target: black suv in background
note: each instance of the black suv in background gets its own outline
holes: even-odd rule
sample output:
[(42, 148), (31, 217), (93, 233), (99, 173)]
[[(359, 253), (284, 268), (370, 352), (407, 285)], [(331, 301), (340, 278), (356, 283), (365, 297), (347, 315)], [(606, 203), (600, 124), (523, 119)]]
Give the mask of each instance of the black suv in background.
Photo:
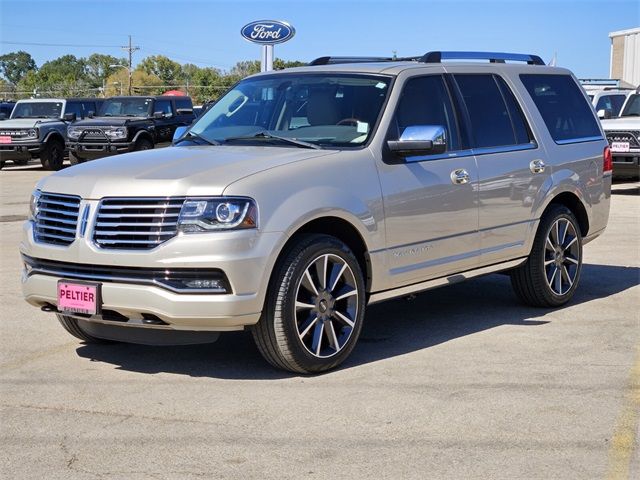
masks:
[(190, 125), (194, 119), (192, 100), (188, 97), (150, 96), (134, 96), (130, 97), (114, 97), (106, 99), (96, 117), (76, 122), (69, 126), (67, 132), (70, 163), (75, 164), (101, 157), (126, 152), (150, 149), (159, 143), (170, 142), (177, 127)]

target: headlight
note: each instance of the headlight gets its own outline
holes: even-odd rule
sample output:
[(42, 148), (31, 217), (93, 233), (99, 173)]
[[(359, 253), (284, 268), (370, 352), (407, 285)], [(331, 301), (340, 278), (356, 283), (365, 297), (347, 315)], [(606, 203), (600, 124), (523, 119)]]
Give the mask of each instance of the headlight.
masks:
[(257, 228), (258, 222), (258, 211), (254, 200), (246, 198), (228, 197), (220, 197), (216, 198), (189, 198), (184, 202), (179, 216), (178, 227), (182, 232), (202, 232), (226, 230)]
[(38, 130), (34, 128), (27, 130), (27, 137), (30, 138), (38, 138)]
[(107, 137), (112, 140), (117, 139), (125, 139), (127, 136), (127, 127), (119, 127), (115, 128), (105, 129), (104, 132)]
[(83, 130), (83, 128), (79, 127), (69, 126), (67, 129), (67, 134), (68, 138), (73, 139), (78, 139), (81, 134)]
[(39, 204), (39, 200), (41, 193), (39, 190), (34, 190), (31, 195), (29, 203), (29, 220), (35, 221), (38, 213)]

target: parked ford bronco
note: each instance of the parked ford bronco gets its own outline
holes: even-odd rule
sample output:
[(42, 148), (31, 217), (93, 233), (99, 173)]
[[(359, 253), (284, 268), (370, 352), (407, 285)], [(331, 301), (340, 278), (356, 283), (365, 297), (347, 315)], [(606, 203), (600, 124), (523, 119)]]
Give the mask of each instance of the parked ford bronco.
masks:
[[(602, 233), (608, 221), (611, 183), (611, 155), (597, 118), (576, 78), (566, 69), (547, 66), (535, 55), (468, 52), (432, 52), (409, 59), (323, 57), (304, 67), (259, 74), (242, 80), (181, 135), (174, 147), (130, 154), (74, 167), (42, 179), (31, 197), (31, 212), (20, 248), (24, 265), (22, 284), (26, 301), (55, 314), (69, 332), (85, 342), (116, 341), (171, 344), (214, 341), (221, 331), (251, 329), (258, 349), (273, 366), (296, 372), (321, 372), (337, 366), (349, 356), (359, 336), (367, 305), (494, 272), (509, 272), (516, 295), (528, 305), (555, 308), (572, 299), (580, 279), (584, 245)], [(446, 62), (459, 58), (479, 61)]]
[(157, 96), (159, 97), (115, 97), (107, 99), (100, 110), (98, 117), (76, 122), (68, 127), (68, 146), (70, 153), (71, 164), (81, 163), (87, 160), (120, 153), (151, 149), (157, 144), (171, 141), (175, 130), (179, 126), (190, 125), (194, 119), (191, 97)]
[(10, 118), (0, 122), (0, 169), (8, 160), (18, 165), (25, 165), (31, 158), (40, 158), (43, 168), (51, 170), (58, 170), (62, 168), (64, 159), (67, 124), (77, 118), (83, 118), (96, 112), (103, 99), (87, 98), (71, 98), (69, 99), (39, 99), (19, 100), (13, 108)]
[(632, 178), (636, 179), (640, 178), (640, 91), (637, 91), (629, 96), (622, 107), (619, 117), (602, 121), (602, 127), (610, 144), (613, 158), (613, 174), (614, 178)]

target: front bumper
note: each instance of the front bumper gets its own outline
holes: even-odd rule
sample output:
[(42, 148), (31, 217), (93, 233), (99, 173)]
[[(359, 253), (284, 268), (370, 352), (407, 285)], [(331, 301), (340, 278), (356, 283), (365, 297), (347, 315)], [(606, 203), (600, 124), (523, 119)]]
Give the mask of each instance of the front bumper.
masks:
[(630, 177), (628, 176), (636, 177), (640, 176), (640, 150), (621, 153), (617, 152), (612, 153), (613, 165), (613, 175), (616, 177)]
[(36, 156), (38, 156), (42, 149), (42, 144), (38, 142), (19, 142), (21, 143), (4, 144), (0, 145), (0, 161), (15, 160), (28, 160)]
[[(88, 266), (94, 266), (97, 280), (86, 279), (100, 284), (103, 315), (82, 318), (87, 321), (132, 327), (186, 331), (219, 331), (240, 330), (259, 321), (275, 254), (285, 242), (284, 233), (260, 233), (254, 230), (179, 235), (151, 250), (140, 251), (100, 249), (91, 241), (91, 224), (85, 238), (77, 237), (71, 245), (63, 247), (34, 242), (32, 222), (26, 221), (20, 251), (26, 257), (83, 266), (86, 273)], [(162, 284), (154, 284), (136, 279), (118, 277), (99, 280), (105, 271), (120, 269), (131, 271), (138, 269), (164, 269), (171, 271), (183, 269), (215, 269), (223, 273), (232, 293), (199, 293), (195, 288), (191, 291), (177, 291)], [(57, 282), (61, 279), (81, 279), (68, 272), (42, 272), (25, 265), (22, 275), (22, 288), (24, 297), (31, 305), (56, 312), (57, 298)]]
[(112, 155), (134, 151), (135, 149), (135, 142), (67, 142), (67, 148), (75, 155), (80, 158), (87, 159), (94, 159)]

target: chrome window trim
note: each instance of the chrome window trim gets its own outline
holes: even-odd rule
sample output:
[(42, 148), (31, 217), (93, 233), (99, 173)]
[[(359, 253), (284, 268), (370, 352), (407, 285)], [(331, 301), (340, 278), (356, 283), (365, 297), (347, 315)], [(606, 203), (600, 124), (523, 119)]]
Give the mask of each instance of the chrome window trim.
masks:
[(520, 151), (536, 149), (539, 147), (537, 143), (520, 144), (505, 146), (476, 148), (447, 152), (442, 154), (434, 155), (407, 157), (406, 163), (411, 163), (434, 160), (452, 158), (461, 158), (471, 156), (478, 156), (490, 154), (515, 152)]
[(555, 143), (559, 145), (565, 145), (569, 144), (589, 142), (601, 140), (605, 140), (606, 139), (602, 136), (592, 136), (588, 137), (582, 137), (560, 140), (554, 140)]

